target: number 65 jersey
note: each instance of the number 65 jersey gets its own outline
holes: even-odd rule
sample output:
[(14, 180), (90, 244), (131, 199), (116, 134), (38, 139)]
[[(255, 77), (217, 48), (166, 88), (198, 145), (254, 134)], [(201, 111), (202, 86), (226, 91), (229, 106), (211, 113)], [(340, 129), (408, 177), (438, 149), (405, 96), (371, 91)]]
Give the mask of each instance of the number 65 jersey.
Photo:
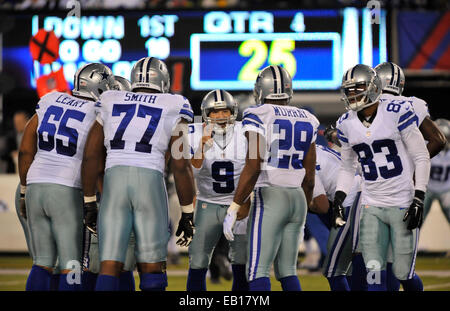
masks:
[[(194, 115), (188, 100), (182, 96), (164, 93), (138, 93), (123, 91), (106, 91), (101, 95), (100, 100), (96, 105), (97, 121), (103, 125), (104, 137), (104, 144), (107, 150), (105, 169), (118, 165), (140, 167), (157, 170), (163, 173), (165, 166), (164, 158), (174, 129), (180, 119), (184, 119), (191, 123)], [(181, 157), (183, 155), (172, 155)]]
[[(338, 137), (342, 143), (342, 154), (347, 154), (352, 161), (358, 159), (360, 164), (364, 180), (361, 204), (382, 207), (408, 207), (413, 199), (414, 191), (413, 173), (418, 163), (428, 162), (429, 170), (429, 158), (425, 143), (417, 127), (418, 119), (411, 104), (407, 102), (380, 102), (377, 109), (377, 113), (373, 122), (369, 127), (365, 127), (357, 116), (357, 112), (350, 111), (342, 115), (337, 124)], [(425, 191), (428, 180), (421, 169), (420, 174), (416, 173), (416, 189)], [(418, 151), (411, 155), (406, 146), (407, 138), (410, 151), (412, 149), (411, 138), (414, 138), (414, 149)], [(344, 178), (339, 178), (337, 191), (343, 189)], [(353, 162), (353, 167), (356, 168), (356, 162)], [(344, 165), (349, 163), (348, 158)]]
[(37, 137), (37, 151), (27, 175), (27, 184), (38, 183), (54, 183), (71, 187), (81, 188), (81, 165), (83, 157), (84, 146), (91, 126), (95, 120), (94, 102), (80, 99), (61, 92), (52, 92), (42, 97), (36, 108), (36, 113), (38, 118)]

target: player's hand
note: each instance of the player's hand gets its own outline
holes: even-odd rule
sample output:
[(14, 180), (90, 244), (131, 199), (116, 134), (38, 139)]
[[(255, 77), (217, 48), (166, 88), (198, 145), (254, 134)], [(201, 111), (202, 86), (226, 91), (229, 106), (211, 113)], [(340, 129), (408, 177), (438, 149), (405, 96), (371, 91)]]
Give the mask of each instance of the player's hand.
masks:
[(177, 232), (176, 230), (176, 235), (177, 237), (181, 235), (183, 232), (183, 235), (177, 240), (176, 244), (181, 246), (185, 246), (187, 247), (192, 242), (193, 236), (195, 232), (195, 227), (193, 221), (193, 212), (187, 213), (182, 212), (182, 214), (179, 222)]
[(223, 223), (223, 232), (225, 236), (228, 241), (233, 241), (234, 239), (233, 228), (236, 222), (237, 217), (237, 213), (240, 207), (237, 203), (233, 202), (232, 203), (228, 209), (227, 208), (227, 213)]
[(90, 202), (88, 203), (84, 203), (83, 209), (84, 215), (84, 224), (88, 230), (94, 234), (97, 234), (97, 216), (98, 212), (97, 207), (97, 203), (95, 202)]
[(345, 199), (346, 195), (345, 193), (341, 191), (336, 191), (335, 196), (333, 204), (333, 217), (332, 224), (334, 228), (343, 227), (346, 223), (345, 216), (345, 210), (343, 206), (343, 202)]
[(417, 190), (415, 192), (415, 196), (412, 203), (406, 213), (403, 219), (404, 222), (407, 221), (407, 228), (408, 230), (412, 230), (416, 228), (420, 228), (422, 224), (423, 220), (423, 216), (424, 198), (425, 194), (423, 191)]
[(213, 125), (209, 124), (210, 125), (206, 125), (206, 123), (203, 123), (203, 129), (201, 145), (202, 143), (202, 149), (205, 152), (212, 147), (213, 143), (212, 136)]

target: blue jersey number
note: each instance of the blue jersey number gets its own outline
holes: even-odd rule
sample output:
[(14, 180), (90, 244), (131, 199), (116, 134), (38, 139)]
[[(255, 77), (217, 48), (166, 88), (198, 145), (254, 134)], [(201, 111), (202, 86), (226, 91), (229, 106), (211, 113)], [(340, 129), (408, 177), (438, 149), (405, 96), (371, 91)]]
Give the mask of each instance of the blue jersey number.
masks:
[[(389, 139), (385, 139), (383, 140), (375, 140), (372, 144), (372, 149), (367, 143), (363, 143), (353, 146), (353, 150), (358, 154), (359, 161), (361, 164), (365, 180), (373, 181), (378, 178), (378, 170), (380, 175), (385, 179), (393, 178), (401, 174), (403, 170), (403, 167), (394, 141)], [(374, 153), (383, 153), (383, 148), (387, 148), (389, 153), (385, 155), (388, 162), (393, 164), (390, 169), (388, 166), (382, 166), (377, 169), (376, 163), (373, 161)]]
[(125, 140), (122, 139), (126, 129), (130, 123), (136, 111), (136, 107), (138, 106), (137, 117), (144, 118), (148, 115), (150, 115), (150, 120), (146, 130), (143, 135), (140, 141), (136, 142), (135, 151), (146, 153), (151, 153), (152, 149), (150, 142), (155, 132), (160, 120), (162, 112), (162, 109), (143, 105), (129, 104), (114, 104), (112, 112), (112, 116), (119, 116), (124, 113), (125, 114), (117, 129), (113, 138), (110, 142), (111, 149), (125, 149)]
[[(55, 147), (55, 134), (67, 137), (68, 139), (68, 145), (64, 146), (63, 140), (56, 138), (56, 153), (72, 157), (76, 154), (77, 148), (78, 133), (76, 129), (68, 127), (67, 123), (69, 119), (74, 119), (80, 122), (84, 121), (85, 113), (76, 110), (68, 109), (64, 114), (64, 108), (57, 106), (49, 106), (44, 116), (38, 131), (38, 143), (39, 149), (49, 151), (53, 150)], [(52, 115), (54, 123), (50, 123), (49, 120)]]
[(448, 180), (450, 173), (450, 166), (445, 166), (447, 167), (441, 166), (432, 165), (431, 167), (430, 174), (430, 179), (434, 181), (441, 182), (445, 182)]
[(228, 161), (229, 162), (214, 162), (212, 165), (212, 178), (216, 181), (213, 184), (213, 190), (217, 193), (224, 194), (233, 192), (235, 188), (234, 181), (234, 167), (233, 163)]
[[(295, 122), (294, 127), (290, 121), (285, 119), (276, 119), (274, 123), (273, 130), (273, 134), (280, 134), (284, 131), (284, 139), (273, 140), (270, 149), (270, 156), (268, 160), (268, 164), (278, 168), (289, 169), (289, 162), (295, 170), (303, 168), (302, 160), (309, 149), (313, 135), (313, 128), (311, 124), (307, 122), (299, 121)], [(282, 154), (282, 151), (290, 151), (292, 145), (297, 152), (290, 154)]]

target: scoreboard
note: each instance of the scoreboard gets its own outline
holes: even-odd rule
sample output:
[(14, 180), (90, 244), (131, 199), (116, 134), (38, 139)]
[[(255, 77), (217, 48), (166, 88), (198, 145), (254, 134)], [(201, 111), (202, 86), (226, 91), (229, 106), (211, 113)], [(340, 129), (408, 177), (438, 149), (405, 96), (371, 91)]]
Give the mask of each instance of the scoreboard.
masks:
[[(387, 60), (386, 11), (381, 10), (375, 23), (372, 11), (365, 9), (347, 8), (332, 10), (271, 10), (249, 11), (179, 11), (151, 12), (121, 11), (114, 12), (100, 11), (81, 11), (81, 17), (67, 16), (67, 12), (44, 14), (16, 14), (14, 30), (3, 35), (3, 55), (4, 69), (11, 72), (13, 63), (16, 78), (19, 70), (21, 76), (18, 82), (34, 88), (37, 77), (58, 70), (63, 66), (65, 76), (71, 87), (75, 71), (86, 62), (102, 62), (110, 66), (114, 74), (129, 78), (131, 69), (136, 60), (148, 56), (160, 58), (171, 64), (171, 77), (174, 85), (185, 84), (185, 89), (196, 91), (205, 91), (217, 88), (240, 91), (251, 90), (258, 72), (267, 65), (280, 65), (286, 68), (293, 78), (293, 87), (297, 90), (335, 90), (339, 88), (343, 72), (348, 68), (358, 63), (374, 66)], [(59, 59), (50, 65), (42, 65), (31, 60), (28, 49), (28, 39), (42, 28), (53, 31), (60, 38)]]

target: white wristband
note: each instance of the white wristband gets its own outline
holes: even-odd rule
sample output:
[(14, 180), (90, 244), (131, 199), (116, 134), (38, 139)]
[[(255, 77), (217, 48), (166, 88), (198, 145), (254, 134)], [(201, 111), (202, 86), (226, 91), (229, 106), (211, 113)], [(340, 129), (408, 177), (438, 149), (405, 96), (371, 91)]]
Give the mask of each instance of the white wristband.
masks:
[(236, 213), (239, 209), (241, 205), (238, 204), (233, 201), (231, 205), (229, 206), (228, 210), (232, 211), (236, 211)]
[(96, 195), (92, 195), (94, 196), (84, 196), (84, 203), (87, 203), (96, 202), (97, 198), (96, 199)]
[(181, 206), (181, 209), (183, 213), (193, 213), (194, 210), (193, 203), (192, 203), (188, 205)]
[(20, 194), (25, 194), (26, 192), (26, 186), (20, 185)]

